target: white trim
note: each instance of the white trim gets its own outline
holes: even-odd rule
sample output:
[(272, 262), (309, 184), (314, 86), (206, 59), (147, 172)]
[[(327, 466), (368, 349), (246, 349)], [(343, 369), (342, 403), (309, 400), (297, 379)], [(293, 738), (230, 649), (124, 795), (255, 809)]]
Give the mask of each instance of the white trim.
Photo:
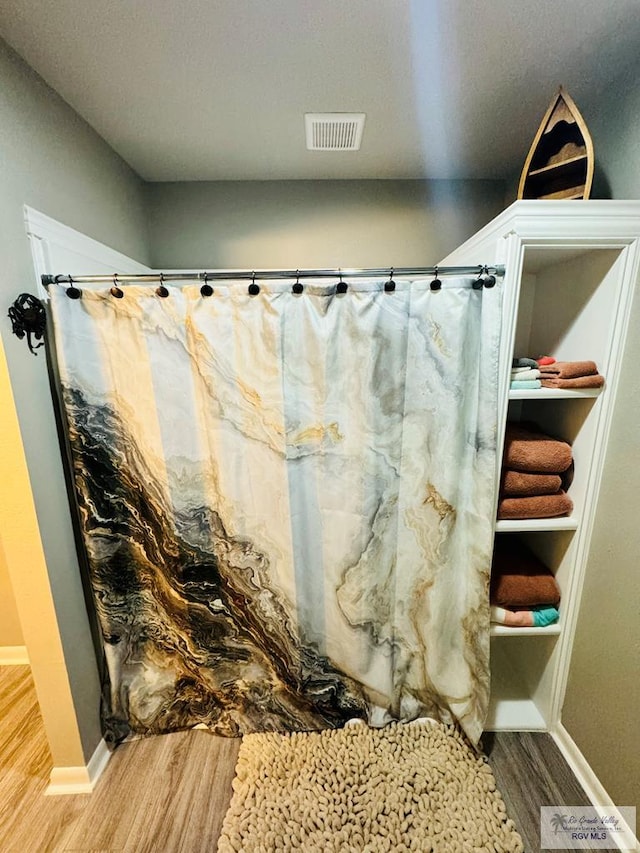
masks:
[[(61, 223), (26, 205), (24, 209), (25, 228), (30, 242), (36, 277), (38, 297), (48, 299), (48, 293), (41, 283), (40, 276), (44, 274), (53, 274), (66, 273), (66, 270), (52, 269), (49, 250), (49, 244), (57, 245), (87, 259), (87, 267), (85, 271), (71, 270), (72, 274), (94, 274), (98, 271), (136, 274), (151, 272), (150, 268), (80, 232)], [(97, 265), (103, 268), (97, 271)]]
[[(513, 203), (489, 223), (441, 261), (440, 265), (456, 263), (455, 258), (461, 253), (473, 254), (476, 246), (486, 247), (488, 242), (496, 242), (510, 234), (516, 234), (531, 244), (538, 238), (545, 244), (573, 242), (577, 245), (589, 245), (595, 248), (597, 244), (592, 241), (602, 241), (602, 245), (608, 245), (613, 238), (619, 244), (637, 239), (638, 223), (638, 202), (634, 200), (591, 200), (577, 201), (575, 205), (566, 201), (520, 200)], [(548, 238), (553, 233), (553, 239)]]
[(48, 246), (45, 240), (34, 233), (27, 232), (32, 256), (34, 271), (35, 283), (37, 294), (40, 299), (48, 299), (48, 294), (46, 289), (42, 283), (41, 276), (45, 274), (50, 267), (47, 250)]
[(101, 739), (87, 765), (71, 767), (55, 767), (51, 770), (49, 784), (44, 793), (46, 796), (86, 794), (92, 793), (99, 778), (106, 767), (111, 755), (105, 741)]
[[(552, 737), (560, 750), (577, 780), (594, 806), (615, 810), (617, 807), (593, 770), (585, 757), (561, 722), (551, 732)], [(631, 846), (619, 847), (620, 850), (640, 850), (638, 839), (634, 835)], [(619, 839), (620, 843), (624, 843), (624, 839)]]
[(30, 662), (26, 646), (23, 645), (19, 646), (0, 646), (0, 666), (13, 665), (29, 665)]
[(566, 601), (564, 619), (565, 630), (560, 640), (560, 664), (557, 668), (553, 680), (550, 713), (550, 728), (560, 721), (566, 693), (571, 658), (589, 557), (599, 495), (621, 371), (622, 359), (629, 323), (632, 303), (639, 271), (640, 256), (637, 239), (620, 253), (623, 267), (619, 274), (622, 286), (611, 332), (607, 374), (607, 393), (601, 398), (592, 457), (586, 488), (586, 497), (582, 512), (581, 523), (578, 530), (573, 576), (565, 597)]
[(140, 273), (151, 272), (150, 268), (80, 232), (26, 205), (24, 205), (24, 216), (28, 234), (32, 234), (43, 240), (49, 241), (82, 254), (89, 254), (94, 261), (119, 268), (132, 273)]

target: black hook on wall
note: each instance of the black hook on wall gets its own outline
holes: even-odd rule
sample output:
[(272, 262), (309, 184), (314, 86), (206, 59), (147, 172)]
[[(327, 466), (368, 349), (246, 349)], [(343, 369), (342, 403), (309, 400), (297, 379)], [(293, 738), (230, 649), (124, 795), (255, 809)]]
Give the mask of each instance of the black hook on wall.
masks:
[[(42, 301), (28, 293), (21, 293), (10, 307), (8, 313), (12, 326), (12, 332), (20, 339), (26, 338), (29, 349), (32, 354), (37, 355), (35, 350), (43, 346), (43, 339), (46, 328), (46, 314)], [(33, 339), (39, 342), (34, 344)]]

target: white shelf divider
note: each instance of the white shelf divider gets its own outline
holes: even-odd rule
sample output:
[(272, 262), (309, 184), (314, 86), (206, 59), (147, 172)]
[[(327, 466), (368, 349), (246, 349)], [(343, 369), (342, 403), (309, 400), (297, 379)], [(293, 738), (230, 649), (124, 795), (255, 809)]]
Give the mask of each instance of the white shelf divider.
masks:
[(541, 400), (564, 399), (595, 398), (599, 396), (605, 388), (600, 388), (568, 389), (547, 388), (533, 389), (510, 389), (508, 394), (509, 400)]
[(490, 630), (490, 636), (493, 637), (552, 636), (558, 636), (561, 632), (561, 626), (557, 622), (556, 624), (543, 627), (511, 627), (499, 624), (492, 624)]
[(563, 516), (565, 517), (534, 519), (497, 520), (495, 524), (495, 532), (550, 532), (562, 530), (567, 530), (572, 531), (577, 529), (579, 525), (579, 520), (574, 516)]

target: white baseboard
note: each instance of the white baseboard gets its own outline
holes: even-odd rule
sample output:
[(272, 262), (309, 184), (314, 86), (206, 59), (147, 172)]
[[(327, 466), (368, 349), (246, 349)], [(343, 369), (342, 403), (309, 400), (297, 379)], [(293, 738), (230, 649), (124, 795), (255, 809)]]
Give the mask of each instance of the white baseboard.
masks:
[(29, 659), (26, 646), (0, 646), (0, 665), (29, 665)]
[(49, 784), (45, 792), (46, 796), (59, 795), (91, 794), (111, 755), (104, 740), (101, 739), (87, 765), (66, 767), (55, 767), (51, 770)]
[[(609, 809), (616, 809), (616, 805), (611, 798), (591, 767), (583, 754), (564, 726), (560, 723), (550, 733), (555, 741), (578, 781), (584, 790), (592, 805)], [(620, 846), (619, 850), (630, 851), (640, 851), (640, 846), (638, 839), (634, 836), (629, 846)], [(620, 839), (619, 844), (625, 844), (624, 839)]]

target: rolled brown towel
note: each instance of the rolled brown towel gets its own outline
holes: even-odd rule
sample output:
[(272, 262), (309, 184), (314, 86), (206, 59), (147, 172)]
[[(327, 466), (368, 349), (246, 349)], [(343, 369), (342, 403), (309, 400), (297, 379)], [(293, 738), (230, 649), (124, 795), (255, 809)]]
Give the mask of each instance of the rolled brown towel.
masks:
[(574, 361), (570, 362), (564, 361), (556, 361), (555, 363), (543, 366), (540, 371), (545, 374), (553, 374), (562, 379), (568, 379), (598, 374), (598, 370), (594, 361)]
[(568, 468), (572, 460), (572, 452), (569, 444), (540, 432), (532, 430), (515, 423), (508, 422), (506, 429), (503, 463), (504, 467), (514, 470), (533, 473), (560, 473)]
[(537, 496), (501, 498), (498, 505), (498, 519), (504, 520), (511, 519), (525, 519), (548, 518), (569, 515), (573, 508), (573, 502), (563, 490), (554, 494)]
[(532, 496), (557, 493), (562, 487), (561, 477), (557, 474), (551, 474), (529, 473), (506, 469), (502, 472), (501, 496), (507, 497), (522, 496)]
[(502, 607), (515, 608), (549, 605), (557, 607), (560, 601), (560, 590), (552, 573), (521, 541), (518, 537), (511, 535), (498, 535), (496, 539), (491, 576), (490, 597), (491, 604)]
[(541, 377), (541, 383), (542, 387), (553, 388), (569, 389), (573, 388), (577, 389), (582, 388), (596, 388), (604, 386), (604, 377), (599, 374), (565, 379), (559, 378), (547, 378)]

